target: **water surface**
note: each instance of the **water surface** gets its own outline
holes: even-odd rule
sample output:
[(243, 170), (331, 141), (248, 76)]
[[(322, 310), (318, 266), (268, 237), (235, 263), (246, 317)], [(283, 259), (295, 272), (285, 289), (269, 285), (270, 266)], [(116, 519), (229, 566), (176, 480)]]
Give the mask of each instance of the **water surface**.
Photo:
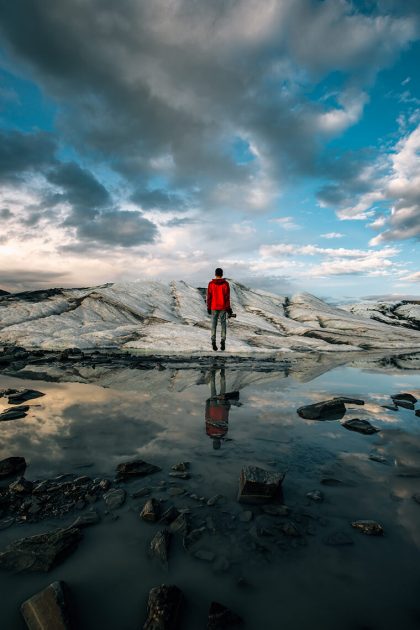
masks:
[[(380, 405), (390, 404), (390, 394), (408, 391), (420, 398), (419, 369), (400, 370), (392, 363), (355, 367), (339, 367), (311, 379), (311, 372), (272, 367), (263, 369), (217, 364), (213, 368), (136, 370), (103, 366), (94, 370), (40, 369), (37, 380), (0, 375), (0, 387), (31, 387), (47, 394), (29, 403), (32, 407), (26, 419), (0, 423), (0, 458), (22, 454), (29, 464), (25, 476), (32, 481), (70, 472), (113, 479), (115, 466), (137, 456), (162, 467), (162, 472), (124, 485), (128, 492), (150, 485), (154, 496), (165, 501), (164, 506), (190, 507), (195, 524), (208, 528), (198, 547), (214, 552), (214, 562), (203, 562), (186, 553), (177, 539), (173, 541), (168, 571), (147, 557), (147, 544), (159, 527), (140, 521), (138, 514), (145, 500), (130, 498), (112, 519), (101, 502), (94, 504), (103, 517), (100, 523), (83, 531), (84, 539), (74, 554), (48, 574), (0, 574), (1, 600), (0, 625), (6, 629), (24, 628), (18, 611), (21, 602), (54, 580), (63, 579), (71, 586), (78, 615), (78, 628), (133, 629), (143, 625), (149, 588), (165, 582), (179, 585), (187, 601), (182, 628), (194, 630), (205, 627), (210, 600), (220, 601), (244, 617), (247, 628), (286, 629), (412, 629), (420, 627), (419, 581), (420, 507), (411, 497), (420, 490), (420, 418), (409, 410), (390, 411)], [(269, 470), (286, 471), (283, 502), (292, 509), (290, 518), (300, 529), (301, 537), (261, 535), (261, 531), (282, 520), (236, 502), (241, 467), (251, 463)], [(365, 399), (364, 407), (350, 405), (343, 421), (320, 422), (301, 419), (296, 412), (297, 406), (342, 395)], [(17, 538), (72, 523), (75, 514), (34, 524), (16, 524), (0, 532), (0, 547)], [(214, 429), (209, 421), (209, 399), (223, 391), (238, 391), (240, 395), (222, 410), (222, 423)], [(352, 519), (377, 519), (385, 528), (384, 538), (367, 537), (351, 528)], [(341, 422), (352, 417), (366, 418), (381, 431), (370, 437), (346, 430)], [(223, 497), (214, 508), (189, 496), (171, 497), (168, 491), (172, 483), (206, 499), (218, 494)], [(191, 461), (191, 480), (172, 480), (168, 475), (173, 463)], [(325, 543), (334, 532), (346, 532), (355, 544), (341, 548)], [(305, 494), (318, 489), (323, 491), (326, 500), (316, 505)], [(241, 511), (251, 509), (255, 518), (247, 524), (240, 520)], [(372, 452), (385, 458), (383, 463), (370, 459)], [(0, 411), (8, 406), (6, 399), (0, 397)]]

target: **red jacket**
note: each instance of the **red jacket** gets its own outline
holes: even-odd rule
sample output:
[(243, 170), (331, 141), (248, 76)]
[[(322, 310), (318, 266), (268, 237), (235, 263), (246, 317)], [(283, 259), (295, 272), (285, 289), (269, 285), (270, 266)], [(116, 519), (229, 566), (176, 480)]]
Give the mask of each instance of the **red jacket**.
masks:
[(215, 278), (209, 283), (207, 293), (207, 308), (213, 310), (226, 310), (230, 309), (230, 287), (228, 282), (224, 279)]

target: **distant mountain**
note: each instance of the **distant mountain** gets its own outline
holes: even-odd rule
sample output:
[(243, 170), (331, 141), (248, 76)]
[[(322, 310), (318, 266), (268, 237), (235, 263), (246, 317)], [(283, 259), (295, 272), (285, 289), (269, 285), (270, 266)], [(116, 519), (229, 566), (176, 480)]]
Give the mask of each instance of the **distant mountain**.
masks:
[[(141, 353), (180, 354), (199, 354), (210, 352), (210, 318), (207, 314), (203, 290), (192, 287), (182, 281), (173, 281), (167, 284), (148, 281), (119, 283), (84, 289), (57, 289), (8, 295), (0, 298), (0, 344), (14, 344), (28, 348), (61, 349), (76, 347), (81, 349), (108, 348), (136, 350)], [(341, 308), (330, 305), (306, 292), (288, 297), (249, 288), (231, 281), (231, 305), (238, 318), (229, 320), (227, 353), (254, 354), (297, 351), (351, 351), (367, 349), (395, 349), (420, 350), (420, 304), (403, 302), (395, 304), (373, 303), (346, 305)]]
[(10, 295), (10, 293), (6, 291), (0, 289), (0, 296), (9, 295)]

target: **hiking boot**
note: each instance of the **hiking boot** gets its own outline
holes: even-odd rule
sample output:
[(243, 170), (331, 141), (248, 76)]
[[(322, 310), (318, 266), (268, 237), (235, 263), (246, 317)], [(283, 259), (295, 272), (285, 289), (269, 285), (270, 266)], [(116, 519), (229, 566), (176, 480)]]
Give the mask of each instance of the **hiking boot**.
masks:
[(215, 341), (212, 341), (212, 347), (215, 352), (216, 350), (217, 352), (218, 348)]
[(225, 349), (225, 340), (221, 340), (221, 350), (224, 351)]

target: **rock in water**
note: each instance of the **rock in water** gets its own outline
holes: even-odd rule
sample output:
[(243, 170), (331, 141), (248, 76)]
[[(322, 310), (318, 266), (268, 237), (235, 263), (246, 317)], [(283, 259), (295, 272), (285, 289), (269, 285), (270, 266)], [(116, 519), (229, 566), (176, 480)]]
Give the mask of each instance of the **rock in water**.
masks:
[(172, 466), (172, 470), (176, 472), (188, 472), (188, 471), (190, 467), (190, 462), (179, 462), (179, 463)]
[(7, 546), (5, 551), (0, 553), (0, 568), (21, 571), (48, 571), (55, 566), (63, 561), (71, 552), (75, 550), (82, 537), (80, 530), (77, 528), (69, 528), (65, 529), (60, 529), (16, 540)]
[(156, 522), (159, 520), (160, 512), (160, 505), (156, 499), (152, 498), (145, 503), (143, 508), (140, 513), (140, 518), (147, 521), (152, 522)]
[(342, 426), (349, 430), (369, 435), (374, 433), (379, 432), (379, 429), (370, 424), (368, 420), (355, 418), (354, 419), (350, 419), (341, 424)]
[(0, 479), (8, 477), (16, 474), (25, 470), (26, 466), (26, 462), (25, 458), (21, 457), (10, 457), (0, 461)]
[(420, 504), (420, 493), (415, 493), (417, 494), (414, 494), (412, 498), (413, 498), (413, 499), (416, 503)]
[(118, 508), (122, 506), (125, 502), (126, 494), (125, 490), (120, 488), (114, 488), (103, 495), (104, 500), (109, 510), (113, 510)]
[(11, 420), (20, 419), (26, 417), (29, 406), (22, 406), (14, 408), (7, 409), (0, 414), (0, 421), (7, 421)]
[(36, 390), (25, 389), (19, 392), (9, 395), (8, 399), (8, 403), (17, 405), (36, 398), (44, 396), (45, 394), (41, 392)]
[(148, 616), (142, 630), (177, 630), (179, 626), (183, 602), (183, 595), (181, 591), (177, 586), (173, 585), (163, 585), (151, 589), (148, 600)]
[(20, 478), (13, 482), (9, 486), (9, 491), (14, 494), (19, 495), (27, 494), (31, 494), (34, 486), (33, 482), (27, 480), (23, 477)]
[(415, 410), (415, 415), (419, 417), (420, 417), (420, 409), (416, 409), (418, 410)]
[(72, 527), (86, 527), (97, 524), (100, 520), (100, 516), (96, 510), (92, 509), (85, 512), (77, 518), (71, 526)]
[(153, 538), (150, 543), (150, 552), (151, 556), (156, 558), (162, 563), (166, 565), (168, 561), (169, 548), (170, 544), (171, 534), (167, 529), (162, 529), (157, 532)]
[(188, 534), (190, 527), (189, 520), (187, 514), (182, 513), (170, 524), (170, 529), (173, 533), (178, 534), (184, 536)]
[(128, 479), (139, 477), (142, 477), (161, 471), (161, 468), (152, 464), (150, 464), (142, 460), (132, 460), (134, 461), (124, 462), (119, 464), (116, 469), (118, 481), (125, 481)]
[(358, 520), (351, 523), (352, 527), (356, 529), (367, 535), (380, 536), (384, 535), (384, 530), (381, 524), (375, 521), (371, 520)]
[(212, 602), (209, 609), (207, 630), (223, 630), (233, 626), (241, 625), (243, 622), (242, 618), (234, 613), (223, 605), (217, 602)]
[(241, 471), (239, 487), (238, 501), (245, 503), (264, 503), (275, 500), (280, 500), (282, 495), (281, 485), (286, 474), (265, 470), (255, 466), (246, 466)]
[(410, 402), (411, 401), (400, 399), (402, 400), (397, 399), (399, 400), (395, 400), (395, 404), (399, 407), (401, 407), (410, 410), (414, 410), (414, 403)]
[(175, 506), (171, 506), (163, 513), (159, 522), (165, 525), (169, 525), (178, 517), (180, 513), (176, 507)]
[(398, 401), (406, 401), (414, 404), (417, 402), (417, 398), (413, 395), (410, 393), (400, 393), (402, 394), (391, 395), (392, 400), (398, 405)]
[(68, 587), (63, 581), (56, 581), (40, 592), (34, 595), (23, 603), (21, 607), (21, 612), (29, 630), (70, 630), (72, 626), (70, 616), (68, 600)]
[(324, 494), (319, 490), (315, 490), (308, 492), (306, 495), (307, 498), (315, 502), (322, 502), (324, 499)]
[(346, 409), (342, 399), (334, 399), (325, 401), (305, 406), (299, 407), (296, 412), (304, 419), (321, 420), (331, 420), (340, 419), (344, 416)]

